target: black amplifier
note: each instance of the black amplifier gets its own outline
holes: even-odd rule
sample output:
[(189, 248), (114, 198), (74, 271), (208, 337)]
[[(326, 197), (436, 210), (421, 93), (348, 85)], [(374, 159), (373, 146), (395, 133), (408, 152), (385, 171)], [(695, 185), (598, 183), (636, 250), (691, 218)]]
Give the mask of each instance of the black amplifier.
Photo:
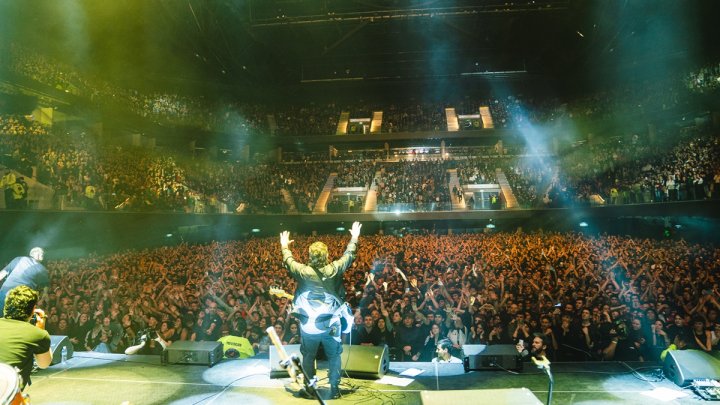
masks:
[(223, 347), (220, 342), (208, 341), (195, 342), (191, 341), (175, 341), (163, 352), (161, 359), (163, 364), (199, 364), (211, 367), (223, 359)]
[[(489, 345), (484, 347), (476, 344), (482, 348), (474, 354), (470, 354), (465, 357), (463, 362), (466, 372), (472, 370), (500, 370), (504, 369), (511, 370), (522, 370), (523, 365), (520, 357), (514, 345), (505, 344)], [(464, 351), (469, 352), (465, 347)]]

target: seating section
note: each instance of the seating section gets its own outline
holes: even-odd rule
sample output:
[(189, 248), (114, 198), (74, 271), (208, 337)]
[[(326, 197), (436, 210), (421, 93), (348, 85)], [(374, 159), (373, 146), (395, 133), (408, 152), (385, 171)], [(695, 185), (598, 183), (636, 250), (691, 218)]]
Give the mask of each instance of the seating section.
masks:
[[(699, 92), (712, 92), (718, 88), (718, 63), (712, 64), (680, 77), (669, 77), (664, 81), (651, 80), (571, 99), (561, 99), (533, 94), (524, 95), (499, 93), (479, 97), (464, 95), (437, 102), (411, 99), (391, 102), (330, 100), (293, 103), (265, 104), (187, 95), (143, 91), (121, 87), (103, 79), (82, 74), (77, 68), (16, 45), (12, 45), (0, 50), (0, 66), (44, 85), (86, 98), (99, 108), (120, 108), (165, 125), (194, 126), (207, 131), (274, 134), (282, 136), (334, 135), (337, 131), (341, 113), (347, 111), (349, 119), (372, 119), (375, 111), (383, 111), (380, 132), (390, 133), (407, 132), (448, 132), (446, 108), (454, 108), (457, 115), (479, 114), (482, 107), (496, 129), (518, 128), (570, 119), (603, 119), (615, 115), (634, 115), (665, 111), (691, 104), (693, 95)], [(460, 130), (483, 128), (483, 119), (478, 119), (479, 125), (461, 126)]]
[[(412, 151), (374, 147), (359, 150), (331, 145), (329, 152), (283, 152), (282, 162), (264, 158), (247, 163), (228, 162), (208, 157), (198, 160), (176, 151), (125, 146), (99, 141), (83, 129), (67, 127), (60, 129), (41, 124), (40, 116), (0, 114), (0, 164), (33, 181), (28, 186), (31, 195), (36, 184), (54, 189), (51, 206), (62, 209), (81, 209), (259, 213), (313, 212), (330, 173), (336, 173), (330, 190), (345, 189), (345, 197), (332, 190), (325, 203), (331, 211), (360, 210), (368, 202), (379, 211), (427, 211), (487, 208), (484, 204), (469, 203), (469, 198), (501, 198), (504, 208), (513, 199), (519, 208), (565, 207), (574, 205), (642, 203), (716, 198), (720, 176), (717, 135), (710, 126), (699, 124), (682, 130), (669, 125), (645, 134), (593, 139), (562, 151), (558, 156), (511, 144), (488, 147), (449, 146), (441, 151)], [(351, 124), (361, 118), (384, 133), (448, 132), (447, 111), (454, 111), (457, 117), (472, 115), (473, 119), (459, 119), (459, 130), (481, 130), (491, 118), (494, 128), (515, 130), (522, 135), (537, 125), (549, 126), (577, 119), (635, 117), (689, 108), (694, 97), (716, 91), (720, 69), (717, 62), (660, 82), (625, 85), (569, 100), (526, 94), (490, 94), (437, 101), (409, 99), (401, 101), (323, 101), (267, 105), (168, 93), (149, 93), (127, 88), (84, 74), (72, 66), (13, 44), (0, 50), (0, 67), (47, 86), (85, 98), (96, 108), (122, 108), (144, 118), (173, 126), (194, 126), (207, 131), (233, 131), (259, 137), (271, 133), (276, 136), (332, 135), (337, 131), (340, 114), (346, 112)], [(482, 187), (494, 191), (476, 194)], [(357, 132), (341, 136), (366, 136)], [(13, 187), (9, 179), (1, 187)]]
[[(380, 211), (439, 211), (490, 207), (477, 201), (480, 195), (474, 192), (484, 185), (499, 185), (499, 175), (505, 178), (509, 187), (496, 193), (505, 208), (508, 200), (515, 199), (519, 208), (563, 207), (572, 205), (645, 203), (716, 198), (720, 176), (720, 145), (711, 132), (703, 134), (688, 133), (653, 143), (645, 137), (606, 140), (578, 146), (560, 158), (544, 155), (533, 155), (522, 149), (512, 148), (507, 155), (499, 155), (491, 148), (449, 148), (449, 156), (414, 154), (392, 155), (390, 160), (383, 159), (384, 151), (338, 152), (339, 160), (329, 161), (321, 154), (304, 156), (304, 162), (284, 162), (231, 163), (207, 159), (199, 160), (158, 148), (152, 150), (138, 147), (101, 145), (82, 132), (61, 132), (35, 123), (22, 116), (0, 115), (3, 131), (0, 135), (0, 164), (55, 191), (50, 205), (59, 209), (89, 209), (141, 211), (268, 213), (286, 213), (294, 208), (284, 198), (288, 194), (298, 213), (312, 213), (330, 173), (336, 173), (327, 202), (330, 212), (346, 212), (350, 201), (354, 211), (361, 211), (372, 185), (375, 189), (376, 209)], [(451, 173), (456, 173), (458, 183), (450, 185)], [(344, 196), (337, 193), (338, 189), (346, 190)], [(487, 192), (484, 198), (491, 199), (492, 193)]]

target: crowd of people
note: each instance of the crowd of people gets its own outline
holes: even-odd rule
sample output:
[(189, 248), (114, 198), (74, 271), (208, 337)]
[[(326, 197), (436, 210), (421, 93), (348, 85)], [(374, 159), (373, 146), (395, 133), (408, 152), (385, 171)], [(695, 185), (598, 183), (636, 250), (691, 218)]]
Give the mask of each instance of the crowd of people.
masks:
[(344, 194), (340, 193), (332, 196), (331, 200), (327, 203), (327, 213), (358, 213), (363, 211), (364, 207), (364, 196), (355, 194)]
[(540, 207), (539, 197), (544, 185), (548, 185), (552, 176), (552, 162), (543, 162), (541, 157), (529, 158), (526, 162), (515, 157), (484, 156), (486, 157), (470, 157), (465, 160), (459, 160), (457, 164), (458, 176), (461, 186), (477, 184), (498, 184), (497, 175), (497, 168), (503, 173), (511, 186), (513, 193), (522, 208), (535, 208)]
[[(261, 213), (312, 212), (330, 173), (338, 172), (334, 187), (366, 187), (376, 182), (379, 209), (442, 210), (451, 209), (447, 169), (457, 167), (461, 186), (454, 192), (462, 197), (463, 186), (487, 180), (494, 182), (494, 169), (501, 169), (522, 208), (556, 207), (602, 201), (608, 204), (662, 202), (712, 198), (720, 179), (717, 137), (700, 134), (691, 139), (683, 134), (662, 133), (663, 142), (651, 141), (648, 136), (591, 142), (561, 156), (528, 155), (525, 150), (500, 158), (482, 158), (473, 154), (438, 157), (444, 162), (428, 164), (401, 157), (399, 164), (387, 148), (353, 154), (335, 149), (333, 162), (324, 154), (311, 154), (279, 165), (272, 161), (241, 163), (191, 160), (166, 151), (102, 145), (83, 133), (66, 133), (38, 123), (34, 117), (0, 114), (0, 164), (52, 188), (55, 194), (54, 208), (79, 207), (110, 210)], [(137, 114), (181, 125), (192, 124), (208, 129), (272, 132), (282, 135), (318, 135), (335, 133), (340, 111), (350, 111), (350, 116), (369, 118), (375, 110), (383, 110), (383, 132), (445, 131), (445, 107), (455, 107), (457, 114), (477, 114), (480, 106), (488, 106), (496, 128), (516, 128), (563, 119), (596, 118), (667, 110), (688, 104), (688, 86), (710, 92), (716, 82), (717, 63), (692, 72), (685, 81), (672, 79), (672, 83), (644, 83), (611, 89), (568, 102), (525, 95), (495, 95), (483, 98), (463, 97), (453, 101), (437, 102), (410, 100), (382, 105), (360, 100), (352, 103), (322, 102), (293, 105), (264, 105), (208, 100), (202, 97), (140, 92), (119, 87), (19, 46), (11, 45), (0, 53), (0, 65), (47, 85), (93, 99), (95, 104), (126, 103)]]
[[(55, 132), (50, 135), (30, 133), (13, 135), (0, 132), (0, 163), (29, 177), (35, 177), (40, 183), (53, 188), (55, 195), (54, 207), (81, 207), (92, 210), (208, 212), (223, 212), (241, 207), (240, 213), (280, 213), (289, 211), (280, 190), (284, 188), (295, 198), (301, 211), (308, 212), (307, 206), (313, 206), (323, 183), (329, 175), (329, 166), (304, 163), (283, 165), (261, 164), (242, 164), (205, 160), (195, 160), (164, 150), (150, 150), (142, 147), (100, 145), (83, 132), (75, 131), (71, 133)], [(26, 121), (23, 117), (12, 116), (7, 121)]]
[(11, 45), (0, 51), (0, 64), (13, 71), (45, 85), (87, 98), (96, 106), (125, 109), (143, 117), (165, 124), (192, 126), (211, 131), (258, 134), (271, 134), (295, 136), (335, 134), (341, 112), (348, 111), (351, 118), (371, 118), (374, 111), (383, 111), (382, 132), (447, 131), (445, 107), (454, 107), (458, 114), (478, 114), (481, 106), (488, 106), (495, 128), (521, 128), (527, 125), (544, 124), (564, 119), (605, 118), (613, 115), (642, 114), (668, 110), (688, 105), (694, 91), (714, 91), (718, 85), (717, 64), (709, 65), (687, 75), (685, 79), (673, 76), (664, 80), (630, 84), (569, 100), (535, 96), (531, 94), (496, 94), (489, 97), (462, 97), (436, 102), (409, 100), (384, 103), (369, 101), (340, 102), (336, 101), (274, 105), (239, 101), (230, 99), (212, 100), (205, 96), (142, 91), (123, 87), (85, 73), (74, 67), (17, 45)]
[(720, 88), (720, 63), (716, 62), (705, 66), (696, 71), (690, 72), (685, 79), (685, 84), (691, 91), (699, 93), (711, 93)]
[(45, 135), (49, 132), (46, 127), (37, 122), (24, 119), (14, 115), (0, 115), (0, 133), (6, 135)]
[(449, 163), (440, 159), (435, 161), (414, 161), (395, 163), (387, 163), (380, 166), (379, 175), (375, 179), (377, 187), (377, 199), (378, 209), (389, 211), (400, 210), (423, 211), (450, 210), (450, 191), (448, 187), (448, 179), (447, 170)]
[[(656, 240), (606, 235), (590, 236), (574, 233), (514, 233), (437, 235), (416, 233), (402, 237), (378, 235), (362, 236), (354, 265), (345, 273), (344, 284), (356, 319), (350, 338), (353, 344), (390, 346), (394, 360), (427, 361), (434, 357), (437, 343), (447, 337), (452, 343), (451, 353), (458, 356), (464, 344), (515, 344), (521, 339), (529, 343), (537, 333), (545, 336), (551, 360), (656, 360), (669, 346), (710, 351), (720, 346), (720, 310), (717, 272), (720, 268), (720, 250), (713, 246), (690, 244), (682, 240)], [(168, 344), (178, 340), (216, 340), (225, 335), (246, 337), (257, 352), (267, 351), (269, 342), (262, 331), (273, 325), (284, 343), (299, 343), (300, 335), (286, 296), (268, 289), (278, 286), (291, 295), (296, 285), (283, 266), (276, 238), (260, 238), (243, 241), (187, 245), (47, 262), (51, 278), (49, 293), (39, 304), (48, 313), (47, 328), (51, 334), (69, 336), (76, 349), (120, 352), (134, 343), (140, 330), (154, 329)], [(304, 252), (315, 239), (326, 243), (332, 257), (339, 257), (347, 241), (343, 235), (321, 235), (313, 238), (294, 235), (294, 252)]]
[(609, 204), (643, 203), (673, 201), (699, 200), (718, 197), (717, 190), (720, 190), (720, 166), (717, 159), (720, 149), (718, 137), (699, 136), (693, 132), (676, 142), (652, 144), (645, 139), (634, 136), (627, 139), (615, 139), (595, 144), (575, 153), (566, 155), (564, 160), (560, 160), (562, 167), (548, 194), (549, 204), (555, 206), (577, 203), (587, 203), (592, 195), (599, 195)]
[(383, 111), (382, 132), (390, 133), (405, 132), (432, 131), (447, 131), (447, 122), (445, 114), (445, 104), (431, 103), (416, 103), (408, 102), (406, 105), (394, 104), (378, 109)]
[[(452, 156), (428, 155), (425, 160), (409, 155), (400, 158), (380, 151), (363, 160), (346, 153), (348, 160), (332, 160), (320, 155), (293, 162), (274, 163), (270, 161), (239, 163), (206, 158), (198, 159), (160, 149), (105, 145), (81, 131), (54, 131), (35, 123), (29, 117), (0, 115), (0, 120), (14, 131), (0, 131), (0, 164), (53, 189), (55, 195), (54, 208), (81, 207), (92, 210), (261, 213), (311, 213), (331, 173), (337, 173), (331, 188), (360, 187), (365, 193), (372, 185), (377, 191), (379, 210), (450, 210), (450, 191), (448, 169), (457, 169), (459, 184), (455, 191), (461, 199), (466, 186), (474, 184), (498, 184), (497, 173), (503, 173), (522, 208), (560, 207), (579, 204), (618, 204), (697, 200), (718, 197), (720, 142), (711, 131), (694, 129), (676, 134), (663, 134), (653, 142), (647, 134), (596, 140), (571, 149), (560, 156), (529, 154), (526, 150), (514, 148), (511, 155), (487, 149), (482, 156), (473, 150), (453, 152)], [(3, 184), (3, 188), (10, 190), (12, 183)]]
[[(521, 208), (569, 207), (574, 205), (659, 203), (720, 198), (720, 139), (708, 123), (648, 130), (647, 134), (590, 139), (554, 155), (513, 146), (464, 153), (416, 152), (386, 147), (360, 151), (298, 152), (291, 158), (239, 162), (108, 142), (81, 131), (44, 125), (31, 115), (0, 114), (0, 184), (6, 209), (28, 209), (28, 182), (53, 189), (53, 207), (95, 210), (257, 214), (313, 214), (323, 190), (331, 189), (327, 212), (361, 212), (371, 189), (377, 193), (377, 211), (447, 211), (468, 195), (469, 185), (508, 183)], [(550, 361), (659, 361), (670, 350), (720, 351), (720, 248), (679, 240), (548, 232), (493, 233), (477, 234), (410, 233), (401, 236), (363, 235), (354, 262), (346, 257), (343, 281), (353, 316), (352, 332), (343, 338), (351, 345), (388, 346), (392, 360), (460, 362), (465, 344), (515, 345), (520, 355), (541, 347)], [(8, 278), (1, 293), (31, 309), (0, 320), (7, 339), (9, 319), (23, 322), (33, 315), (51, 335), (66, 335), (76, 351), (123, 353), (151, 335), (144, 352), (157, 354), (176, 341), (217, 341), (227, 337), (246, 338), (254, 354), (267, 353), (271, 343), (264, 330), (273, 327), (285, 345), (310, 341), (293, 314), (291, 296), (302, 281), (288, 272), (287, 252), (279, 253), (277, 237), (174, 246), (48, 261), (49, 281), (10, 292), (8, 285), (15, 283), (17, 259), (0, 271), (0, 280)], [(228, 95), (221, 97), (126, 88), (25, 48), (14, 45), (0, 48), (0, 68), (84, 100), (92, 112), (121, 110), (172, 129), (180, 126), (211, 132), (286, 137), (334, 135), (347, 113), (351, 119), (348, 136), (369, 132), (374, 113), (382, 111), (381, 133), (448, 132), (447, 107), (464, 116), (459, 130), (478, 131), (486, 124), (477, 114), (487, 106), (494, 127), (525, 135), (542, 125), (553, 139), (553, 128), (573, 128), (575, 123), (642, 118), (645, 122), (669, 111), (683, 113), (720, 87), (720, 64), (715, 62), (690, 73), (658, 80), (647, 79), (568, 99), (495, 91), (443, 100), (325, 100), (270, 103), (239, 101)], [(306, 253), (318, 239), (329, 247), (328, 257), (341, 257), (347, 240), (341, 235), (296, 236), (293, 250)], [(48, 333), (33, 330), (39, 345), (34, 359), (41, 368), (52, 361)], [(42, 249), (34, 248), (27, 259), (44, 273)], [(356, 222), (346, 254), (353, 257), (360, 227)], [(490, 208), (498, 209), (508, 196), (493, 193)], [(288, 249), (289, 233), (283, 232), (280, 245)], [(464, 205), (469, 209), (488, 207), (474, 204), (474, 196)], [(457, 169), (458, 184), (451, 183), (452, 169)], [(30, 362), (21, 371), (29, 377)]]

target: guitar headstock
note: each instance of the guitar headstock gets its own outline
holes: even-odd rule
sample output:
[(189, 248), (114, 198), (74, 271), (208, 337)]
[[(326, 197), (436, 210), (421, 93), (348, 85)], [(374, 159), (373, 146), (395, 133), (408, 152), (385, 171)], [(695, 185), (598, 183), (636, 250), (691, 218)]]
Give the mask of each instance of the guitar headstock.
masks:
[(277, 297), (284, 298), (291, 300), (295, 297), (294, 296), (285, 292), (284, 289), (274, 286), (270, 286), (268, 292), (269, 294)]

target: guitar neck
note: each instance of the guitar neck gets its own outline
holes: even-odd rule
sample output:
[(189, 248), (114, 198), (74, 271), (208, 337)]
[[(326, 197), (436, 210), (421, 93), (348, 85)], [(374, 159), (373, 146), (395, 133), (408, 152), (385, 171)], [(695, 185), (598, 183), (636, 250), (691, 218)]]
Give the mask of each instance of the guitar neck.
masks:
[(279, 337), (276, 332), (274, 327), (271, 326), (266, 329), (267, 333), (278, 352), (278, 354), (283, 361), (287, 360), (288, 356), (281, 342)]

